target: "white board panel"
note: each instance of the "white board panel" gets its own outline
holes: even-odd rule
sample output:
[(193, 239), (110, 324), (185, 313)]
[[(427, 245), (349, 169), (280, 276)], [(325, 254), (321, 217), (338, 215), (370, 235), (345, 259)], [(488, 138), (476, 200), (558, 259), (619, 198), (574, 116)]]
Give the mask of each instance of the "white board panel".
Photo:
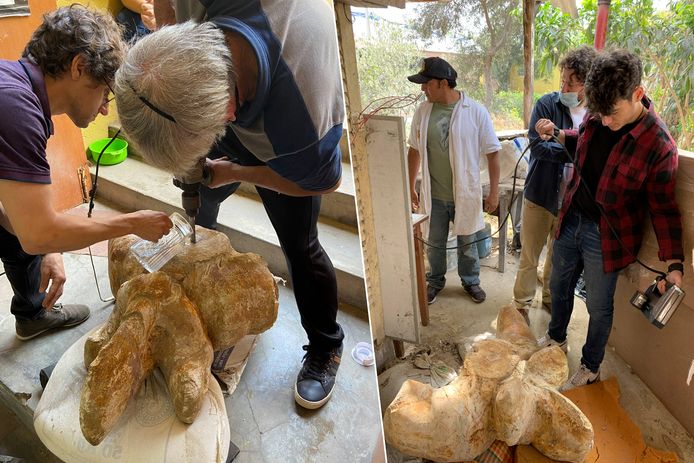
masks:
[(366, 138), (368, 166), (380, 278), (385, 335), (389, 337), (410, 342), (419, 342), (419, 319), (414, 246), (408, 185), (408, 174), (404, 140), (404, 123), (402, 117), (380, 116), (372, 116), (366, 124)]

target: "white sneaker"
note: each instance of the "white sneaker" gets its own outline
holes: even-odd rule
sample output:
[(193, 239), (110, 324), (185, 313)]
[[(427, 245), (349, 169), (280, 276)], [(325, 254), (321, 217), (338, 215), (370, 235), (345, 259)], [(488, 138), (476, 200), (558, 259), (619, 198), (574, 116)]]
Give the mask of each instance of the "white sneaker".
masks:
[(564, 385), (559, 388), (559, 392), (577, 387), (594, 383), (600, 380), (600, 370), (594, 373), (585, 366), (582, 363), (580, 367)]
[(537, 340), (537, 345), (541, 348), (556, 346), (560, 347), (563, 352), (567, 354), (568, 348), (567, 340), (560, 342), (556, 341), (549, 336), (548, 332), (546, 332), (545, 335)]

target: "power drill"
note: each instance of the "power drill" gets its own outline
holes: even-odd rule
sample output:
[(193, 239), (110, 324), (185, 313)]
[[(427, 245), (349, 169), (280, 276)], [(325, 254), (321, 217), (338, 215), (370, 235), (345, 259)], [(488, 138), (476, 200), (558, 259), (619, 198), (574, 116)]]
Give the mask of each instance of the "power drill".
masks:
[(209, 184), (212, 178), (212, 171), (206, 165), (206, 160), (203, 156), (196, 164), (193, 169), (183, 176), (175, 176), (172, 183), (177, 187), (183, 190), (181, 196), (183, 208), (193, 231), (191, 239), (191, 243), (196, 243), (195, 221), (201, 205), (200, 194), (200, 186)]

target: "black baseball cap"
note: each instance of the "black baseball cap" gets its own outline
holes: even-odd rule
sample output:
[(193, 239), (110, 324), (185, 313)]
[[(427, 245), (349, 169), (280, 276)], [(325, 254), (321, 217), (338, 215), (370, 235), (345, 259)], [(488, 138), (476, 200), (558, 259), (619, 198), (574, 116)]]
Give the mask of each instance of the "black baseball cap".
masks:
[(444, 59), (437, 57), (430, 57), (423, 60), (423, 66), (419, 73), (409, 76), (408, 80), (413, 83), (422, 84), (427, 82), (432, 79), (455, 81), (457, 78), (457, 73), (453, 67)]

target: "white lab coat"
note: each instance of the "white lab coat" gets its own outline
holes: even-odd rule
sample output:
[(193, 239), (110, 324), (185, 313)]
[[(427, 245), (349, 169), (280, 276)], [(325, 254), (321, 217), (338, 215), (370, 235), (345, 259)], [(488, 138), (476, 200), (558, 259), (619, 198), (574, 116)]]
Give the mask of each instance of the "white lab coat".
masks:
[[(500, 150), (501, 146), (494, 131), (490, 115), (485, 107), (471, 99), (461, 92), (461, 97), (452, 112), (449, 133), (449, 151), (453, 177), (453, 194), (455, 206), (455, 214), (452, 231), (457, 235), (471, 235), (484, 228), (482, 196), (482, 187), (480, 179), (481, 166), (487, 162), (481, 157)], [(420, 212), (429, 215), (431, 211), (431, 180), (428, 167), (427, 138), (428, 125), (433, 103), (426, 101), (418, 107), (413, 117), (408, 144), (420, 153), (422, 166), (422, 182), (420, 192)], [(427, 220), (423, 227), (423, 235), (427, 240), (429, 229)]]

